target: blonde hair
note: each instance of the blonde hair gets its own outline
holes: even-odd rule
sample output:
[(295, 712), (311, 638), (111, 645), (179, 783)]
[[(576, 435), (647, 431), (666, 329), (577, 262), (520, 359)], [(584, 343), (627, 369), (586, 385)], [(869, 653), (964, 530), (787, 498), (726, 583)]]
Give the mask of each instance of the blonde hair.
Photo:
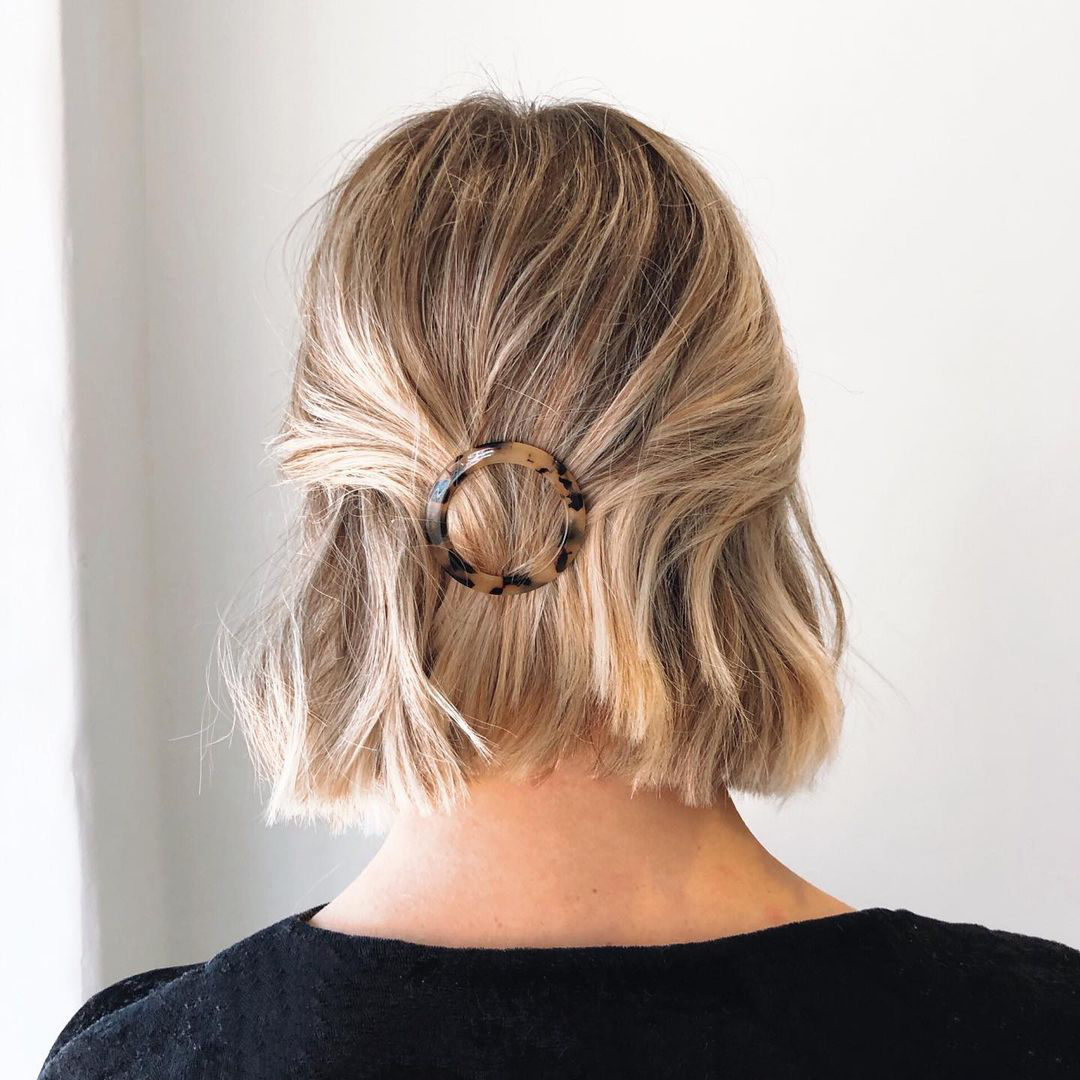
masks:
[[(840, 589), (814, 537), (798, 472), (805, 417), (774, 304), (735, 208), (684, 146), (612, 106), (593, 102), (517, 103), (487, 92), (406, 119), (373, 144), (327, 197), (303, 289), (301, 341), (291, 398), (276, 448), (284, 475), (303, 489), (302, 542), (286, 586), (227, 669), (235, 706), (258, 770), (272, 784), (267, 816), (322, 817), (336, 825), (380, 829), (395, 809), (449, 810), (466, 797), (470, 780), (494, 768), (521, 779), (542, 777), (566, 756), (588, 747), (598, 775), (618, 775), (639, 788), (668, 788), (689, 805), (710, 805), (725, 789), (785, 795), (807, 784), (835, 747), (843, 709), (836, 674), (846, 640)], [(424, 538), (425, 501), (434, 480), (455, 455), (476, 444), (505, 438), (542, 446), (574, 470), (588, 501), (588, 532), (575, 564), (551, 584), (513, 597), (477, 594), (441, 573)], [(449, 529), (456, 549), (472, 563), (517, 573), (550, 558), (562, 516), (551, 490), (531, 471), (500, 464), (472, 473), (449, 505)]]

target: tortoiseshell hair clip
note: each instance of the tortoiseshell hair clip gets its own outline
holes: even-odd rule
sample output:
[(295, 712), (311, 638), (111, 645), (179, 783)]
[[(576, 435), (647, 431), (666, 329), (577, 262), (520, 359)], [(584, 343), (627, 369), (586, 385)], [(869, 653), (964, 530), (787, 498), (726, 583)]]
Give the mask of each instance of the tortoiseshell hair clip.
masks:
[[(454, 458), (434, 484), (428, 496), (425, 529), (436, 559), (449, 576), (464, 586), (495, 595), (507, 595), (529, 591), (554, 580), (572, 563), (584, 541), (586, 525), (584, 497), (575, 477), (563, 463), (541, 448), (519, 441), (496, 441), (478, 445)], [(530, 575), (492, 573), (475, 567), (458, 554), (448, 537), (447, 520), (449, 500), (470, 470), (500, 462), (516, 464), (533, 469), (547, 480), (565, 503), (566, 517), (557, 555), (550, 564)]]

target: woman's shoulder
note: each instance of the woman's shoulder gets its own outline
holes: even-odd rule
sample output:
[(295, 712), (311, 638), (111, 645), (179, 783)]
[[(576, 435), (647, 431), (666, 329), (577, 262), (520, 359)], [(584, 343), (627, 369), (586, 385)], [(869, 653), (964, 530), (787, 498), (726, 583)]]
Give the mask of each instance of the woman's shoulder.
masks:
[(1080, 1011), (1080, 950), (1057, 940), (1002, 928), (994, 928), (978, 922), (948, 920), (917, 913), (906, 909), (891, 911), (890, 926), (899, 950), (907, 949), (926, 964), (952, 973), (958, 978), (984, 981), (998, 978), (1016, 984), (1028, 984), (1033, 991), (1042, 988), (1049, 994), (1062, 994), (1065, 1001)]
[[(259, 970), (277, 950), (273, 946), (290, 920), (282, 920), (234, 943), (205, 962), (153, 969), (123, 978), (92, 995), (68, 1021), (49, 1050), (38, 1080), (88, 1080), (165, 1075), (188, 1075), (182, 1063), (194, 1053), (210, 1049), (216, 1020), (221, 1028), (221, 1003), (240, 992), (241, 984), (272, 986), (271, 973), (259, 974)], [(280, 980), (285, 977), (278, 963), (275, 968)]]
[(1038, 961), (1038, 970), (1048, 969), (1077, 972), (1080, 961), (1080, 950), (1055, 939), (1002, 928), (996, 928), (984, 923), (949, 919), (924, 914), (904, 908), (867, 909), (881, 912), (885, 920), (901, 940), (930, 950), (932, 956), (937, 945), (947, 946), (972, 955), (988, 963), (1009, 959), (1020, 961), (1025, 959)]
[(113, 1020), (130, 1008), (151, 999), (161, 990), (186, 975), (199, 969), (202, 965), (195, 964), (153, 969), (126, 977), (93, 994), (75, 1013), (61, 1031), (49, 1051), (41, 1076), (55, 1075), (51, 1069), (70, 1047), (83, 1045), (86, 1032), (99, 1030), (99, 1025), (114, 1029)]
[(1016, 998), (1003, 1000), (994, 995), (996, 990), (1005, 989), (1028, 994), (1030, 1002), (1041, 1000), (1056, 1010), (1064, 1009), (1080, 1023), (1080, 950), (1057, 940), (973, 922), (947, 920), (897, 908), (888, 923), (899, 956), (907, 955), (928, 973), (938, 973), (943, 988), (960, 984), (984, 998), (988, 1006), (1008, 1007), (1016, 1002)]
[(1058, 940), (972, 922), (953, 921), (899, 909), (885, 923), (896, 971), (888, 980), (890, 989), (898, 988), (912, 1027), (937, 1033), (937, 1045), (957, 1055), (977, 1049), (977, 1058), (989, 1068), (997, 1060), (1003, 1074), (1033, 1076), (1080, 1075), (1080, 951)]

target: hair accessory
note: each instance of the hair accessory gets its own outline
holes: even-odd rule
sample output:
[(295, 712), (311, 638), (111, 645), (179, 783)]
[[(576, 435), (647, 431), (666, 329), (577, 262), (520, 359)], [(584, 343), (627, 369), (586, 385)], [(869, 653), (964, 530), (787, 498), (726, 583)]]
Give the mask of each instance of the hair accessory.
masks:
[[(464, 586), (491, 594), (511, 594), (525, 592), (555, 580), (573, 561), (584, 540), (586, 523), (586, 513), (583, 494), (574, 476), (563, 463), (539, 447), (516, 441), (496, 441), (478, 445), (454, 458), (432, 487), (428, 497), (425, 528), (437, 560), (450, 577)], [(518, 574), (514, 575), (494, 574), (473, 566), (456, 552), (447, 535), (447, 514), (450, 499), (470, 470), (500, 462), (522, 465), (533, 469), (547, 479), (565, 502), (566, 518), (557, 556), (550, 564), (532, 575)]]

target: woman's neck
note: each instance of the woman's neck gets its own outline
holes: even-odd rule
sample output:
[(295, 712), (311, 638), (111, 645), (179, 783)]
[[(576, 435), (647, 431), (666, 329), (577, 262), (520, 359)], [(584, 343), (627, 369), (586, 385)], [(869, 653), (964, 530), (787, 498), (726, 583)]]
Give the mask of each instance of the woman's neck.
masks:
[(323, 929), (444, 945), (486, 947), (645, 944), (703, 940), (851, 911), (850, 907), (809, 884), (770, 855), (749, 831), (729, 797), (706, 809), (689, 809), (672, 795), (641, 791), (632, 796), (624, 781), (588, 777), (582, 763), (566, 763), (541, 784), (517, 784), (494, 776), (475, 783), (469, 803), (449, 815), (401, 815), (360, 877), (310, 921)]

